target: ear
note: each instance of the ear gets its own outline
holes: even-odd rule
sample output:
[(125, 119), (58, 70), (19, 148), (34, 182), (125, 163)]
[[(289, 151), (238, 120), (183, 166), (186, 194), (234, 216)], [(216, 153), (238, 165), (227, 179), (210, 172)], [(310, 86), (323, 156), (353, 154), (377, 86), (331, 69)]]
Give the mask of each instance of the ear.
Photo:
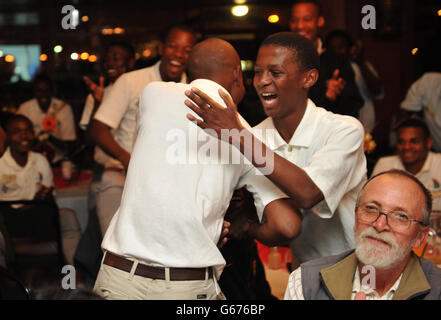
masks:
[(317, 69), (312, 69), (305, 72), (304, 71), (303, 86), (306, 90), (307, 89), (311, 88), (317, 81), (319, 76), (319, 73)]
[(164, 48), (164, 45), (161, 41), (158, 46), (158, 53), (161, 57), (162, 56)]
[(242, 85), (241, 83), (243, 82), (243, 77), (240, 64), (239, 66), (238, 64), (233, 70), (233, 83), (235, 86)]
[(430, 137), (429, 136), (426, 140), (426, 146), (429, 151), (432, 147), (433, 145), (433, 139)]
[(424, 226), (417, 236), (416, 240), (413, 246), (414, 249), (416, 249), (420, 247), (426, 240), (428, 236), (429, 230), (430, 232), (430, 227), (428, 226)]
[(325, 24), (325, 20), (323, 16), (320, 16), (318, 19), (317, 24), (319, 28), (322, 28)]

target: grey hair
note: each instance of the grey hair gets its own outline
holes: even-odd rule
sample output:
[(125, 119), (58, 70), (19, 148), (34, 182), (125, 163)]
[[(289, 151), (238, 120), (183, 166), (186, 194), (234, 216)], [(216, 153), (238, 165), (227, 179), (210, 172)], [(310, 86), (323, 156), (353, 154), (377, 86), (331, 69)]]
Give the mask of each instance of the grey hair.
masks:
[(425, 198), (425, 205), (423, 209), (423, 224), (426, 226), (430, 226), (430, 214), (432, 210), (432, 197), (431, 193), (422, 183), (422, 182), (413, 175), (403, 170), (395, 169), (390, 169), (392, 170), (385, 171), (377, 174), (371, 177), (363, 186), (360, 192), (357, 197), (356, 206), (358, 209), (361, 195), (367, 184), (371, 181), (377, 177), (382, 175), (387, 174), (408, 178), (417, 184), (423, 193)]

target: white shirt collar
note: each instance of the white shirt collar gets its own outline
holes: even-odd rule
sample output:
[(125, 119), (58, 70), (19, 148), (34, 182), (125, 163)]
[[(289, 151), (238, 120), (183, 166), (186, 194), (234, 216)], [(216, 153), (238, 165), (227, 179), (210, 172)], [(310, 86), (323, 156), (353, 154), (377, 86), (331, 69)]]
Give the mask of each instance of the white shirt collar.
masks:
[(361, 284), (361, 283), (358, 266), (357, 266), (354, 278), (352, 292), (352, 296), (354, 297), (356, 293), (361, 292), (365, 293), (366, 295), (366, 299), (369, 300), (392, 300), (393, 297), (395, 293), (398, 289), (402, 276), (402, 273), (400, 276), (394, 284), (384, 295), (380, 297), (376, 290), (369, 285), (367, 284)]
[(199, 88), (200, 85), (203, 89), (204, 93), (208, 94), (210, 96), (215, 100), (224, 106), (225, 106), (225, 103), (218, 93), (218, 90), (221, 89), (228, 95), (231, 97), (227, 90), (217, 83), (211, 80), (205, 79), (197, 79), (192, 81), (190, 84), (192, 87), (196, 87)]
[[(315, 130), (317, 124), (315, 115), (317, 111), (317, 107), (315, 105), (312, 100), (308, 99), (306, 109), (301, 121), (300, 122), (293, 135), (288, 143), (282, 138), (277, 130), (275, 130), (274, 139), (268, 139), (267, 144), (273, 151), (283, 146), (289, 145), (294, 147), (303, 147), (307, 148), (311, 145)], [(274, 125), (273, 119), (270, 117), (265, 120), (263, 129), (267, 128), (276, 129)]]
[(31, 154), (33, 154), (30, 152), (28, 153), (28, 157), (26, 165), (23, 167), (20, 166), (15, 160), (12, 156), (11, 151), (10, 153), (10, 148), (8, 147), (5, 152), (2, 158), (3, 158), (7, 165), (11, 168), (17, 171), (18, 171), (22, 170), (28, 166), (32, 160)]
[[(161, 76), (160, 72), (160, 68), (161, 60), (159, 60), (153, 65), (155, 72), (157, 76), (157, 79), (162, 79), (160, 80), (164, 81)], [(187, 76), (185, 72), (183, 72), (181, 76), (181, 78), (180, 82), (183, 83), (187, 83)]]

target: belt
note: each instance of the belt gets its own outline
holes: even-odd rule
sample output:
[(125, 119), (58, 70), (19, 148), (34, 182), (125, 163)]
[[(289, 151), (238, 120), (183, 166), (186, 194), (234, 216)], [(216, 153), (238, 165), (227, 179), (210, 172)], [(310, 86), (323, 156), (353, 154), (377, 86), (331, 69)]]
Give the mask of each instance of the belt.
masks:
[[(201, 280), (205, 280), (205, 274), (207, 268), (169, 268), (170, 272), (170, 280), (175, 281)], [(119, 256), (107, 251), (105, 258), (103, 262), (105, 264), (130, 273), (134, 262), (123, 257)], [(153, 279), (160, 279), (165, 280), (165, 268), (148, 266), (144, 264), (139, 263), (136, 268), (135, 275)], [(208, 278), (211, 278), (213, 275), (212, 269), (208, 267)]]

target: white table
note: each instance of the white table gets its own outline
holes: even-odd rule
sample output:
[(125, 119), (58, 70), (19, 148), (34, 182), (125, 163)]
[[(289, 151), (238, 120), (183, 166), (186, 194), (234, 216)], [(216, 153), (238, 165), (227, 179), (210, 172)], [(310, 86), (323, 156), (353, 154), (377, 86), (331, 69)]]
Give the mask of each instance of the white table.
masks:
[(55, 199), (57, 204), (59, 208), (69, 208), (75, 212), (82, 232), (86, 229), (87, 224), (88, 220), (88, 194), (89, 190), (90, 180), (82, 181), (75, 183), (68, 187), (59, 189), (56, 189)]

